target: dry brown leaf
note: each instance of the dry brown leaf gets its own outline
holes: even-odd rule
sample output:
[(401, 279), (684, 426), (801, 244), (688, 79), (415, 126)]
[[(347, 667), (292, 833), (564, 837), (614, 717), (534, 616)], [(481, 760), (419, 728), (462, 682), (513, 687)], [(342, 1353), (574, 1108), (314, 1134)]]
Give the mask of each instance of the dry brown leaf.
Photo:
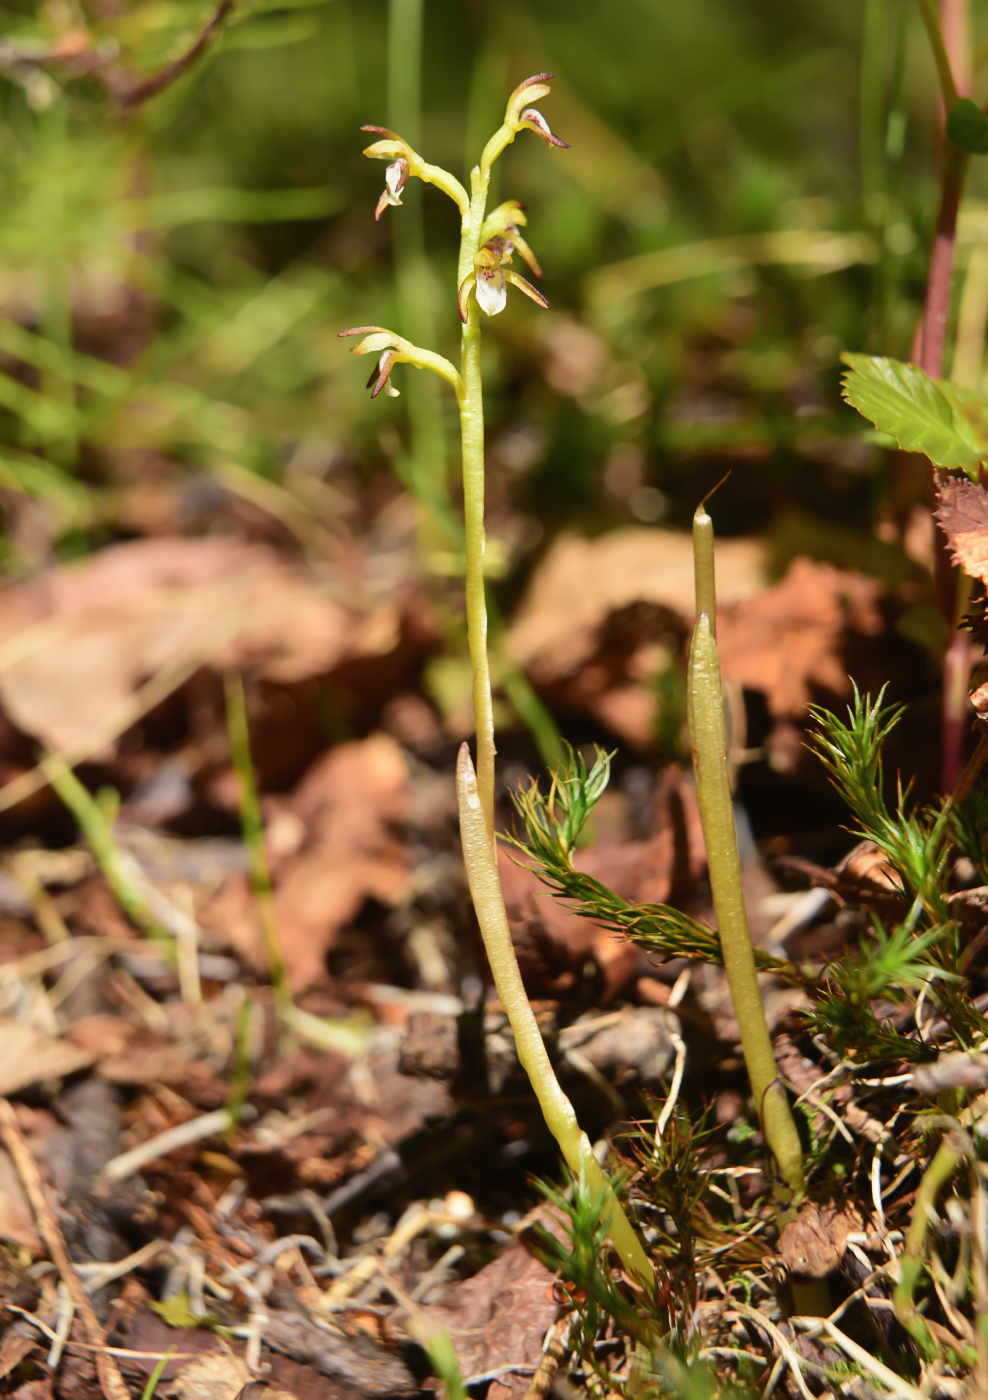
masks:
[(456, 1285), (443, 1303), (423, 1308), (429, 1322), (449, 1329), (465, 1378), (514, 1364), (524, 1369), (505, 1374), (491, 1382), (487, 1400), (504, 1400), (524, 1394), (533, 1370), (541, 1358), (543, 1340), (558, 1311), (553, 1296), (554, 1275), (516, 1240), (502, 1255), (466, 1281)]
[(976, 688), (971, 694), (970, 700), (978, 719), (983, 723), (988, 721), (988, 683), (984, 683)]
[(850, 695), (850, 683), (839, 651), (844, 632), (851, 630), (866, 636), (877, 636), (885, 629), (878, 602), (883, 587), (877, 580), (803, 557), (794, 560), (783, 579), (769, 590), (723, 610), (718, 620), (718, 641), (724, 678), (746, 688), (764, 692), (771, 715), (781, 718), (800, 714), (811, 699), (810, 685), (818, 685), (840, 696)]
[[(34, 1337), (22, 1335), (8, 1330), (0, 1344), (0, 1379), (4, 1378), (39, 1346)], [(24, 1400), (30, 1397), (51, 1397), (50, 1382), (46, 1379), (41, 1381), (27, 1382), (12, 1393)]]
[(789, 1222), (781, 1232), (778, 1248), (788, 1270), (798, 1277), (820, 1279), (835, 1271), (840, 1265), (845, 1250), (848, 1233), (862, 1229), (862, 1219), (850, 1206), (838, 1210), (835, 1206), (808, 1201), (801, 1206), (796, 1219)]
[(134, 1085), (158, 1082), (169, 1082), (182, 1077), (188, 1069), (188, 1058), (166, 1037), (142, 1027), (135, 1027), (119, 1016), (108, 1014), (98, 1014), (75, 1021), (66, 1033), (66, 1039), (72, 1044), (92, 1054), (97, 1059), (97, 1072), (101, 1079), (114, 1083)]
[(46, 1034), (36, 1028), (9, 1018), (0, 1018), (0, 1042), (3, 1046), (3, 1055), (0, 1059), (0, 1098), (15, 1095), (29, 1087), (73, 1073), (92, 1065), (98, 1057), (90, 1051)]
[(236, 1400), (296, 1400), (294, 1394), (281, 1388), (270, 1385), (267, 1381), (251, 1381), (236, 1395)]
[(11, 1400), (53, 1400), (53, 1382), (51, 1377), (42, 1377), (37, 1379), (26, 1382), (11, 1393)]
[[(390, 905), (407, 891), (411, 872), (407, 851), (393, 830), (405, 815), (408, 797), (408, 769), (401, 751), (392, 737), (377, 733), (366, 740), (339, 745), (311, 767), (286, 808), (300, 823), (301, 846), (273, 865), (276, 911), (290, 982), (297, 992), (324, 975), (326, 955), (340, 930), (355, 917), (368, 897)], [(203, 925), (217, 932), (258, 971), (265, 971), (266, 963), (254, 896), (244, 875), (234, 875), (200, 915)]]
[[(562, 535), (537, 571), (508, 635), (514, 657), (554, 707), (590, 713), (628, 744), (644, 749), (654, 742), (655, 699), (649, 681), (683, 649), (694, 608), (692, 544), (688, 534), (667, 530), (629, 528), (589, 541)], [(840, 652), (846, 631), (874, 637), (885, 628), (877, 603), (882, 587), (876, 580), (805, 558), (796, 559), (781, 582), (765, 590), (762, 578), (763, 547), (751, 540), (725, 540), (717, 543), (718, 631), (725, 680), (766, 694), (769, 710), (776, 720), (800, 714), (810, 699), (813, 685), (844, 696), (850, 689)]]
[(41, 1241), (37, 1231), (32, 1211), (19, 1176), (7, 1152), (0, 1147), (0, 1240), (35, 1251), (41, 1251)]
[(948, 476), (939, 483), (937, 491), (938, 503), (935, 513), (948, 539), (954, 559), (970, 577), (988, 581), (988, 493), (982, 485), (960, 477)]
[(315, 577), (282, 561), (270, 548), (222, 538), (185, 539), (167, 538), (124, 543), (5, 591), (0, 602), (0, 702), (20, 729), (54, 748), (72, 748), (113, 727), (112, 717), (124, 715), (139, 684), (162, 671), (203, 665), (253, 667), (268, 680), (289, 683), (329, 672), (351, 658), (388, 653), (398, 644), (400, 616), (392, 598), (361, 609), (346, 605)]
[(217, 1351), (205, 1353), (184, 1365), (170, 1385), (170, 1392), (178, 1400), (236, 1400), (242, 1390), (252, 1382), (253, 1378), (249, 1369), (240, 1358), (227, 1351)]
[[(692, 545), (690, 534), (665, 529), (627, 528), (590, 540), (561, 534), (538, 567), (509, 631), (509, 645), (514, 657), (540, 687), (576, 673), (593, 655), (600, 628), (610, 614), (639, 602), (655, 604), (688, 619), (694, 612)], [(716, 544), (718, 595), (723, 606), (748, 598), (763, 586), (763, 547), (754, 540), (722, 540)]]

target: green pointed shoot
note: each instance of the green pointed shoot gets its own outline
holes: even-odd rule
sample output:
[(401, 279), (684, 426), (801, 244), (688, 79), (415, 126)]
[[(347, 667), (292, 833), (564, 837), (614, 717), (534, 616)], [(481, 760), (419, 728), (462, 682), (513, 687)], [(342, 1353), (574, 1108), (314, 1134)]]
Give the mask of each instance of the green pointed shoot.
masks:
[(551, 1131), (571, 1172), (592, 1192), (602, 1194), (605, 1204), (607, 1233), (626, 1270), (644, 1286), (653, 1285), (654, 1273), (643, 1247), (595, 1157), (586, 1134), (580, 1128), (572, 1105), (560, 1086), (548, 1056), (542, 1036), (524, 988), (512, 941), (488, 827), (468, 744), (462, 744), (457, 763), (457, 790), (463, 851), (471, 894), (501, 1005), (509, 1019), (519, 1059), (528, 1076)]
[(688, 719), (698, 804), (707, 852), (709, 874), (723, 958), (732, 1001), (740, 1030), (743, 1053), (764, 1135), (782, 1177), (793, 1196), (803, 1190), (803, 1152), (784, 1089), (779, 1082), (760, 991), (744, 901), (729, 772), (721, 677), (716, 639), (713, 523), (702, 502), (694, 516), (693, 533), (697, 616), (690, 647), (688, 683)]

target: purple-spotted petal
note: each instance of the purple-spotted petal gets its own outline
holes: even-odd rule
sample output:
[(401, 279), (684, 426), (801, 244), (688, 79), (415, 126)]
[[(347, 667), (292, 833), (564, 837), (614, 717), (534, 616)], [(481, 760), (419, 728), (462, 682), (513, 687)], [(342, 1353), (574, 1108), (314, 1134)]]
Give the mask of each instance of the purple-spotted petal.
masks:
[(506, 274), (501, 267), (493, 268), (478, 268), (476, 276), (476, 296), (478, 304), (489, 317), (502, 311), (506, 304), (507, 295), (506, 288)]

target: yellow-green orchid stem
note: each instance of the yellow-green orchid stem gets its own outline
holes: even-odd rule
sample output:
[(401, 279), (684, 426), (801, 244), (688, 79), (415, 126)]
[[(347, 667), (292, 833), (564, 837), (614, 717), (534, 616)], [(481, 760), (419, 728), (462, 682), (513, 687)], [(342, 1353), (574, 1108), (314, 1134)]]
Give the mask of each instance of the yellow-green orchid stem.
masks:
[(688, 718), (697, 797), (707, 854), (709, 876), (727, 979), (739, 1027), (744, 1057), (764, 1135), (785, 1183), (795, 1195), (803, 1190), (803, 1151), (784, 1089), (780, 1086), (756, 971), (745, 905), (729, 775), (726, 732), (718, 651), (714, 630), (715, 600), (713, 523), (701, 503), (694, 517), (694, 554), (697, 612), (690, 650), (688, 682)]
[[(486, 542), (484, 519), (485, 489), (484, 432), (479, 311), (475, 295), (468, 298), (467, 319), (462, 328), (461, 351), (462, 394), (459, 398), (461, 428), (466, 568), (465, 583), (468, 639), (473, 679), (473, 705), (477, 747), (477, 782), (489, 840), (493, 850), (495, 753), (494, 726), (487, 638), (488, 628), (484, 565)], [(458, 269), (458, 286), (473, 272), (485, 216), (490, 173), (475, 167), (471, 175), (472, 197), (464, 225)]]
[(948, 113), (958, 98), (958, 94), (950, 61), (944, 40), (938, 11), (934, 0), (919, 0), (919, 6), (933, 54), (945, 109)]
[(424, 182), (432, 184), (443, 191), (458, 207), (462, 216), (466, 217), (469, 207), (469, 199), (463, 186), (451, 173), (440, 167), (422, 161), (420, 168), (415, 172)]
[(464, 390), (463, 380), (453, 364), (445, 357), (417, 346), (412, 346), (410, 351), (405, 354), (399, 354), (396, 358), (398, 362), (404, 361), (420, 368), (428, 368), (447, 381), (453, 388), (459, 402), (462, 398)]
[(457, 790), (463, 851), (471, 893), (500, 1002), (508, 1018), (514, 1036), (518, 1057), (530, 1080), (549, 1127), (572, 1173), (595, 1193), (604, 1193), (608, 1235), (627, 1271), (645, 1286), (655, 1283), (652, 1267), (643, 1247), (595, 1157), (588, 1138), (580, 1128), (572, 1104), (560, 1086), (548, 1056), (542, 1036), (524, 988), (509, 929), (497, 867), (468, 745), (462, 744), (457, 765)]
[(510, 143), (511, 144), (514, 140), (518, 130), (504, 123), (495, 134), (489, 139), (482, 153), (480, 167), (481, 171), (488, 175), (494, 163)]

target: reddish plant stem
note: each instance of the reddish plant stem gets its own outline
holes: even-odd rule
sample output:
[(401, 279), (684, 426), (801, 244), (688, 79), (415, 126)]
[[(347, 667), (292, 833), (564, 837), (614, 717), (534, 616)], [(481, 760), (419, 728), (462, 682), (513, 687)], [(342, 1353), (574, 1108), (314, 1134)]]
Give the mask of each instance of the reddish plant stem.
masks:
[(923, 313), (920, 365), (933, 378), (942, 377), (944, 353), (956, 244), (957, 219), (967, 171), (967, 156), (946, 143), (943, 154), (943, 172), (940, 209), (930, 259)]
[[(968, 724), (967, 682), (971, 653), (966, 633), (958, 633), (958, 572), (952, 563), (946, 537), (934, 516), (934, 580), (937, 605), (952, 635), (942, 666), (941, 737), (941, 769), (943, 792), (952, 793), (961, 775)], [(956, 247), (957, 220), (967, 174), (968, 157), (943, 138), (941, 151), (942, 173), (940, 208), (931, 252), (919, 341), (918, 363), (933, 379), (942, 377)], [(940, 0), (941, 28), (957, 92), (965, 95), (970, 89), (970, 21), (968, 0)], [(931, 470), (932, 506), (941, 473)]]
[(969, 96), (972, 90), (970, 0), (940, 0), (940, 16), (941, 30), (957, 91), (960, 96)]
[[(956, 631), (958, 620), (958, 572), (952, 562), (946, 536), (934, 516), (934, 581), (938, 608), (953, 636), (943, 660), (941, 716), (941, 775), (943, 792), (952, 793), (963, 768), (964, 750), (968, 726), (967, 678), (970, 652), (967, 635)], [(919, 364), (932, 378), (941, 378), (955, 256), (957, 220), (968, 163), (966, 155), (945, 144), (943, 155), (943, 178), (940, 209), (931, 253), (920, 340)], [(931, 470), (932, 503), (942, 473)]]

